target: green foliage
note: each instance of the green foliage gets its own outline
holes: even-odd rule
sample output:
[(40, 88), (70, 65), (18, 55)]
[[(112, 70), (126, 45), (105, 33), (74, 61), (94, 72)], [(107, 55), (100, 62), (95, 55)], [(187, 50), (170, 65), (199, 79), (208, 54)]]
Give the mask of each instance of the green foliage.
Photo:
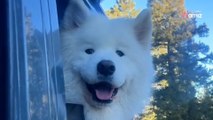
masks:
[[(208, 29), (205, 24), (198, 26), (194, 19), (186, 19), (181, 16), (185, 9), (183, 0), (175, 1), (177, 0), (150, 0), (149, 3), (153, 10), (153, 16), (154, 32), (153, 30), (154, 44), (153, 53), (155, 65), (157, 72), (156, 82), (158, 84), (167, 79), (169, 87), (161, 87), (165, 89), (157, 90), (154, 93), (154, 98), (153, 105), (158, 107), (154, 110), (157, 115), (157, 119), (162, 120), (172, 119), (177, 120), (193, 119), (197, 120), (200, 118), (195, 118), (188, 112), (191, 111), (191, 106), (195, 105), (199, 105), (200, 108), (212, 109), (211, 107), (205, 106), (201, 106), (198, 102), (196, 96), (197, 91), (197, 87), (193, 83), (197, 84), (198, 86), (202, 86), (209, 79), (212, 74), (204, 65), (205, 64), (210, 63), (206, 61), (212, 61), (209, 52), (208, 46), (201, 43), (197, 43), (193, 40), (193, 36), (198, 35), (201, 37), (204, 37), (208, 35)], [(195, 112), (202, 114), (206, 114), (198, 110)], [(201, 115), (208, 119), (209, 116)], [(200, 58), (202, 54), (203, 58)], [(159, 52), (157, 51), (162, 50)]]
[[(208, 82), (207, 81), (211, 75), (207, 68), (202, 65), (203, 64), (207, 64), (203, 61), (213, 61), (206, 56), (208, 56), (208, 52), (206, 49), (209, 47), (201, 43), (197, 43), (192, 39), (190, 39), (178, 45), (174, 48), (179, 52), (173, 53), (173, 60), (171, 64), (174, 69), (172, 73), (174, 75), (170, 78), (170, 74), (166, 73), (165, 75), (158, 74), (158, 80), (163, 77), (169, 78), (168, 79), (169, 85), (170, 86), (166, 88), (159, 91), (155, 91), (154, 98), (154, 103), (158, 108), (159, 109), (155, 110), (158, 116), (158, 119), (164, 119), (162, 120), (173, 119), (190, 119), (194, 118), (192, 114), (187, 113), (191, 110), (192, 106), (196, 105), (203, 109), (212, 109), (211, 106), (202, 106), (202, 104), (198, 104), (198, 98), (195, 97), (196, 93), (197, 93), (196, 88), (196, 86), (192, 84), (195, 83), (199, 86), (203, 85)], [(202, 114), (204, 114), (203, 111), (199, 111), (199, 109), (195, 112)], [(165, 58), (169, 56), (164, 55), (161, 59), (160, 61)], [(201, 60), (200, 55), (204, 56)], [(167, 65), (166, 65), (166, 69), (168, 73)], [(192, 103), (193, 100), (197, 102)]]
[(157, 119), (157, 115), (154, 110), (156, 109), (156, 106), (152, 106), (150, 105), (151, 106), (147, 106), (145, 112), (141, 117), (141, 120), (156, 120)]
[[(190, 26), (190, 24), (186, 24), (187, 20), (188, 19), (183, 18), (182, 15), (185, 11), (184, 2), (184, 0), (150, 0), (149, 3), (149, 5), (152, 9), (152, 15), (154, 31), (153, 30), (153, 35), (158, 43), (161, 42), (161, 43), (174, 42), (177, 40), (181, 41), (182, 40), (191, 36), (191, 31), (194, 27), (195, 26)], [(174, 34), (178, 31), (184, 30), (183, 26), (184, 28), (188, 30), (184, 32), (183, 31), (181, 35), (179, 35), (179, 38), (174, 40), (174, 35), (178, 35), (179, 34)], [(188, 26), (185, 26), (186, 25)]]
[(117, 0), (117, 4), (112, 8), (111, 9), (106, 11), (106, 15), (110, 18), (113, 19), (113, 18), (124, 17), (133, 18), (137, 16), (140, 12), (142, 10), (136, 10), (135, 7), (135, 2), (132, 0)]
[[(153, 99), (150, 106), (147, 106), (145, 113), (141, 115), (141, 120), (202, 120), (213, 120), (213, 82), (210, 78), (213, 74), (213, 70), (207, 68), (208, 64), (213, 64), (213, 53), (209, 53), (209, 47), (204, 44), (200, 42), (196, 42), (193, 38), (195, 35), (199, 35), (200, 37), (204, 37), (208, 36), (208, 29), (206, 23), (198, 26), (195, 19), (189, 19), (182, 16), (186, 9), (184, 5), (184, 0), (148, 0), (148, 6), (152, 8), (153, 32), (153, 54), (156, 72), (156, 82), (153, 86), (154, 88), (154, 92)], [(128, 10), (133, 11), (140, 11), (134, 9), (135, 5), (133, 0), (119, 0), (115, 6), (106, 12), (110, 18), (123, 17), (127, 17), (131, 18), (136, 17), (136, 14), (131, 14)], [(198, 88), (205, 88), (205, 92), (198, 93)], [(125, 4), (129, 2), (132, 4)]]

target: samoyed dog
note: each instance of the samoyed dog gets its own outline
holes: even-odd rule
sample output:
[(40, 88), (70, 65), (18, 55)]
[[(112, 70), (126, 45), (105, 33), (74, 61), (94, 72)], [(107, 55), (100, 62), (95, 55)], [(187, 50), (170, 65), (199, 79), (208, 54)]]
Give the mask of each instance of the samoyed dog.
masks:
[(123, 18), (110, 20), (105, 16), (91, 13), (87, 8), (82, 5), (81, 0), (77, 0), (69, 5), (64, 15), (61, 33), (62, 45), (62, 51), (64, 62), (65, 95), (67, 103), (80, 104), (83, 106), (83, 114), (85, 120), (132, 120), (135, 114), (141, 113), (149, 100), (151, 93), (151, 87), (154, 73), (151, 54), (150, 55), (152, 30), (151, 13), (149, 9), (143, 10), (136, 19), (131, 19)]

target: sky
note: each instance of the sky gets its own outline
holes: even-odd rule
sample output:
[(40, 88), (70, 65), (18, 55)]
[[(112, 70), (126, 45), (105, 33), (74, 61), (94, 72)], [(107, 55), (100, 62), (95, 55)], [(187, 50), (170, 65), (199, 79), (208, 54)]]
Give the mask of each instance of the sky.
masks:
[[(203, 23), (207, 23), (206, 24), (209, 29), (209, 36), (205, 38), (200, 38), (197, 36), (196, 36), (193, 38), (197, 41), (205, 42), (204, 43), (210, 46), (210, 49), (212, 53), (213, 51), (213, 0), (185, 0), (185, 6), (187, 10), (193, 13), (194, 11), (194, 13), (198, 12), (202, 14), (202, 16), (201, 18), (197, 18), (198, 25)], [(110, 8), (114, 5), (115, 5), (116, 1), (117, 0), (104, 0), (101, 4), (104, 10), (108, 10)], [(136, 4), (136, 9), (143, 9), (147, 7), (147, 0), (134, 0)]]
[(200, 11), (201, 15), (202, 13), (202, 18), (197, 18), (198, 24), (206, 23), (206, 24), (209, 29), (209, 36), (207, 38), (203, 38), (195, 37), (196, 40), (199, 40), (209, 45), (211, 49), (212, 53), (213, 51), (213, 8), (212, 4), (213, 6), (213, 1), (211, 0), (185, 0), (185, 5), (187, 9), (188, 10), (193, 12)]

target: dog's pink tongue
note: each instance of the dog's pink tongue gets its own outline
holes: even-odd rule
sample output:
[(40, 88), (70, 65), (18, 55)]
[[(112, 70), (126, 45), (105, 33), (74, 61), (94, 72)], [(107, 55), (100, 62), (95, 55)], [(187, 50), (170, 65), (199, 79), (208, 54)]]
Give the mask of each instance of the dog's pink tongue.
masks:
[(96, 90), (98, 89), (95, 90), (97, 98), (101, 100), (110, 100), (113, 94), (113, 88), (111, 91), (103, 90)]

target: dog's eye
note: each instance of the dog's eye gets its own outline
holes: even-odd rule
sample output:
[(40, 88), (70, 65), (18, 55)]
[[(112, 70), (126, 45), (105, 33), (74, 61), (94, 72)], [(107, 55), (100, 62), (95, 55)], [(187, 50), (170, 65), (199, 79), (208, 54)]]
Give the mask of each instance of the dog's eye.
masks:
[(121, 50), (116, 50), (116, 54), (121, 57), (125, 55), (124, 54)]
[(93, 54), (94, 53), (94, 49), (88, 48), (90, 49), (86, 49), (85, 52), (85, 53), (89, 54)]

